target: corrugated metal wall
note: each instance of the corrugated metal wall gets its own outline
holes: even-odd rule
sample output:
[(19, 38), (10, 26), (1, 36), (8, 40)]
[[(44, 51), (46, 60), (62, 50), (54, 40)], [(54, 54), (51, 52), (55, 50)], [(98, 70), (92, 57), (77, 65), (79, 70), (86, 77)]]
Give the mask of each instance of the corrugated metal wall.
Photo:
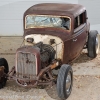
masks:
[(23, 14), (26, 9), (35, 4), (40, 3), (44, 3), (48, 2), (46, 3), (52, 2), (57, 3), (55, 2), (60, 3), (78, 3), (83, 5), (86, 6), (88, 13), (89, 20), (91, 23), (91, 29), (96, 29), (100, 31), (99, 26), (100, 26), (99, 22), (100, 24), (100, 16), (99, 11), (100, 7), (99, 4), (100, 6), (100, 1), (98, 0), (0, 0), (0, 36), (22, 36), (23, 34)]

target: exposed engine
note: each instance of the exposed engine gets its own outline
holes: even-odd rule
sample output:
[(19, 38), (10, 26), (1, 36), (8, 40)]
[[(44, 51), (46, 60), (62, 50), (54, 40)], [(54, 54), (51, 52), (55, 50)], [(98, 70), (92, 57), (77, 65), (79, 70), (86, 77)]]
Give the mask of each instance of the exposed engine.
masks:
[(39, 42), (32, 46), (24, 46), (18, 49), (16, 55), (16, 76), (19, 77), (18, 81), (22, 80), (24, 77), (24, 79), (28, 79), (27, 82), (29, 82), (31, 80), (36, 80), (36, 75), (38, 75), (41, 69), (42, 69), (48, 66), (49, 64), (50, 66), (50, 64), (55, 57), (55, 51), (53, 47), (48, 44), (43, 44), (43, 42)]
[(41, 65), (42, 69), (43, 68), (50, 64), (50, 63), (55, 57), (55, 51), (53, 47), (47, 44), (43, 44), (43, 42), (40, 42), (36, 44), (35, 43), (34, 47), (38, 47), (40, 49), (40, 53)]

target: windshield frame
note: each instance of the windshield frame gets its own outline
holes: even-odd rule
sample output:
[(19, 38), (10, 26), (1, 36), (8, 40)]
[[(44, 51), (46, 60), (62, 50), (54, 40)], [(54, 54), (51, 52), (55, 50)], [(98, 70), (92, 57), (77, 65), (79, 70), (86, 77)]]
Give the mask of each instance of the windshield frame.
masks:
[[(67, 16), (61, 16), (57, 15), (59, 16), (55, 15), (41, 15), (29, 14), (30, 15), (26, 15), (25, 18), (25, 29), (40, 28), (60, 28), (58, 27), (44, 27), (46, 26), (34, 27), (26, 28), (26, 20), (27, 16), (33, 16), (31, 15), (36, 16), (42, 16), (55, 17), (65, 18), (69, 18), (70, 20), (70, 26), (69, 30), (66, 29), (64, 30), (71, 31), (72, 26), (71, 28), (71, 26), (72, 22), (71, 17)], [(63, 29), (62, 27), (61, 29)]]

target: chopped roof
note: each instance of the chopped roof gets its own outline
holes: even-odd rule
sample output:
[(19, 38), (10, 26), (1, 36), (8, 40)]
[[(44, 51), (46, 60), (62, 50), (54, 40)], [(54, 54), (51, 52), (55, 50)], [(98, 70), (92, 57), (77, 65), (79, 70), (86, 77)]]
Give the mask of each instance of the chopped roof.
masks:
[(77, 16), (77, 14), (83, 12), (85, 9), (86, 8), (81, 5), (77, 4), (69, 4), (55, 3), (41, 3), (43, 4), (38, 4), (34, 5), (27, 10), (26, 9), (25, 15), (28, 14), (43, 14), (52, 15), (50, 14), (55, 15), (69, 15), (67, 14)]

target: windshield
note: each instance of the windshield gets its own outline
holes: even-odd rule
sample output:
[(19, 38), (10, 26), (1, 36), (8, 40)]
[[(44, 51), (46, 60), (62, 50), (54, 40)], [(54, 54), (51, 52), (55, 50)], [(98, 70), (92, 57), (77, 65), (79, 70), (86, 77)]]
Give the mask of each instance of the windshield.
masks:
[(25, 19), (25, 27), (26, 29), (33, 28), (47, 27), (57, 27), (64, 28), (68, 30), (70, 30), (70, 18), (66, 18), (68, 17), (64, 18), (63, 17), (59, 17), (55, 16), (57, 17), (53, 16), (49, 16), (43, 15), (45, 16), (33, 15), (27, 15)]

